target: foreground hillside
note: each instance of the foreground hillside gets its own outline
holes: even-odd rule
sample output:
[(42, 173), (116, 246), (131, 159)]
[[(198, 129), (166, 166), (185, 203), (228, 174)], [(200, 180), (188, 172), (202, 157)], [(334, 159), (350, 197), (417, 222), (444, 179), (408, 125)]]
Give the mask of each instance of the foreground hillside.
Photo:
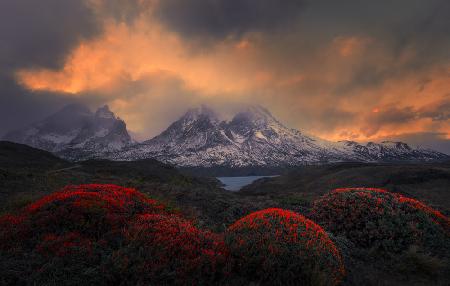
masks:
[(273, 285), (444, 285), (449, 281), (450, 237), (450, 220), (444, 215), (419, 201), (380, 189), (366, 188), (337, 189), (315, 200), (308, 217), (288, 210), (270, 208), (251, 213), (230, 224), (218, 234), (196, 224), (195, 220), (187, 219), (178, 211), (134, 189), (110, 184), (69, 185), (14, 212), (0, 216), (0, 284), (5, 285)]
[[(154, 160), (115, 162), (104, 160), (95, 160), (73, 163), (62, 160), (49, 153), (23, 145), (0, 141), (0, 215), (9, 213), (16, 214), (21, 213), (24, 207), (68, 185), (89, 184), (112, 184), (135, 188), (145, 195), (165, 205), (166, 209), (192, 221), (197, 228), (223, 233), (238, 220), (255, 212), (271, 208), (280, 208), (313, 219), (330, 234), (330, 238), (342, 254), (346, 269), (345, 285), (447, 285), (449, 280), (443, 273), (449, 264), (444, 256), (444, 251), (437, 251), (432, 244), (416, 245), (420, 242), (440, 241), (440, 234), (429, 236), (423, 234), (434, 233), (434, 227), (418, 235), (415, 228), (409, 228), (408, 220), (412, 217), (422, 220), (423, 216), (417, 217), (407, 209), (401, 220), (397, 218), (396, 211), (390, 213), (389, 222), (385, 228), (370, 228), (370, 224), (387, 220), (384, 216), (370, 216), (374, 221), (369, 224), (369, 229), (357, 229), (364, 235), (374, 235), (370, 237), (348, 235), (347, 229), (334, 229), (329, 226), (336, 225), (342, 226), (361, 225), (352, 223), (358, 216), (349, 221), (330, 222), (323, 219), (336, 217), (344, 220), (351, 216), (330, 215), (330, 211), (334, 212), (355, 214), (376, 214), (368, 206), (378, 207), (379, 199), (386, 202), (385, 210), (399, 210), (398, 204), (411, 204), (408, 200), (396, 198), (397, 194), (420, 201), (448, 216), (449, 212), (450, 168), (449, 163), (411, 165), (340, 164), (324, 166), (312, 166), (290, 171), (278, 177), (260, 180), (238, 192), (224, 191), (214, 178), (192, 176)], [(339, 199), (326, 200), (320, 198), (334, 188), (358, 187), (359, 186), (380, 187), (394, 193), (395, 197), (385, 197), (384, 193), (361, 197), (345, 196)], [(368, 248), (364, 244), (366, 239), (381, 239), (380, 247), (386, 245), (387, 249), (397, 249), (394, 253)], [(353, 202), (339, 204), (339, 208), (318, 208), (314, 202), (320, 200), (327, 202)], [(384, 234), (396, 235), (402, 243), (391, 245), (391, 239), (384, 240)], [(422, 237), (426, 240), (408, 242), (409, 237)], [(345, 209), (349, 206), (365, 206), (358, 210)], [(428, 211), (419, 204), (411, 203), (417, 208)], [(246, 229), (238, 234), (249, 237)], [(62, 237), (60, 242), (74, 237)], [(378, 229), (385, 229), (381, 233), (373, 232)], [(450, 249), (450, 244), (444, 243), (446, 249)], [(359, 201), (367, 198), (375, 198), (368, 201)], [(363, 215), (362, 222), (367, 222)]]

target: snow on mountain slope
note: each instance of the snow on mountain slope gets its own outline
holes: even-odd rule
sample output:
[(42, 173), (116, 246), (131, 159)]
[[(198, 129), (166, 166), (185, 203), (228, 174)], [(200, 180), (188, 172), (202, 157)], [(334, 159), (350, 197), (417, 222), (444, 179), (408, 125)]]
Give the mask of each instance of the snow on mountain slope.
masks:
[(159, 135), (142, 143), (128, 146), (117, 152), (108, 153), (108, 158), (115, 160), (130, 160), (148, 158), (155, 158), (161, 161), (180, 166), (200, 166), (204, 167), (217, 166), (239, 167), (250, 166), (289, 166), (314, 163), (320, 163), (344, 161), (363, 161), (430, 160), (446, 158), (444, 154), (429, 150), (414, 149), (404, 143), (398, 142), (383, 142), (379, 144), (370, 142), (365, 145), (350, 141), (332, 142), (304, 134), (297, 130), (285, 127), (266, 109), (259, 106), (250, 107), (234, 116), (230, 122), (220, 121), (214, 111), (202, 105), (201, 108), (191, 109)]
[(448, 156), (431, 150), (415, 149), (402, 142), (389, 142), (360, 144), (353, 141), (330, 142), (284, 126), (266, 109), (259, 106), (250, 107), (238, 113), (229, 121), (221, 121), (214, 111), (205, 106), (191, 109), (159, 135), (141, 143), (136, 143), (130, 138), (124, 121), (114, 115), (107, 106), (101, 107), (94, 114), (86, 106), (73, 104), (39, 122), (25, 128), (8, 133), (3, 139), (50, 151), (66, 159), (81, 160), (92, 158), (106, 158), (114, 160), (131, 160), (152, 158), (179, 166), (198, 166), (202, 167), (219, 166), (233, 167), (262, 166), (270, 167), (348, 161), (378, 162), (383, 161), (424, 161), (450, 158)]
[(73, 159), (93, 157), (97, 157), (106, 152), (110, 152), (119, 150), (131, 144), (132, 141), (126, 129), (125, 122), (118, 118), (109, 110), (108, 106), (101, 107), (93, 114), (86, 106), (78, 104), (71, 104), (54, 114), (41, 121), (19, 130), (13, 131), (5, 135), (4, 140), (25, 144), (30, 146), (48, 151), (53, 152), (62, 157)]

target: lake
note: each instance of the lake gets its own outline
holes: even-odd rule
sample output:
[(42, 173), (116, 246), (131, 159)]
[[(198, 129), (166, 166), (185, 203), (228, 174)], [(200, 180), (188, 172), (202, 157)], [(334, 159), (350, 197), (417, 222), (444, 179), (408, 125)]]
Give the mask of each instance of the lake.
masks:
[(239, 177), (217, 177), (218, 180), (222, 182), (225, 186), (224, 185), (224, 189), (231, 191), (238, 191), (243, 187), (252, 183), (257, 180), (261, 178), (270, 177), (277, 177), (275, 176), (243, 176)]

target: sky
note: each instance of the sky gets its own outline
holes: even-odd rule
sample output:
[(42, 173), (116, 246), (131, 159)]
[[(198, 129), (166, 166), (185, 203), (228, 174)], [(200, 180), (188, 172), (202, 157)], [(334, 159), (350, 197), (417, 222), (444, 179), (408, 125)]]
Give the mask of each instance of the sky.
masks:
[(79, 102), (94, 108), (106, 104), (127, 123), (128, 129), (142, 139), (155, 136), (191, 107), (205, 103), (227, 114), (249, 104), (258, 104), (266, 107), (282, 122), (288, 126), (332, 141), (343, 140), (367, 141), (400, 140), (450, 153), (450, 0), (341, 0), (39, 0), (2, 0), (0, 7), (0, 135), (40, 119), (70, 103)]

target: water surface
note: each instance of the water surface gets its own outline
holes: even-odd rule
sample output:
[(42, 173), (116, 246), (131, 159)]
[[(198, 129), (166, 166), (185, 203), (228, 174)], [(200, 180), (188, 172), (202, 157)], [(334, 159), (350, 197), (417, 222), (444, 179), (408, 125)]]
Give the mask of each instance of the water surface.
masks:
[(252, 183), (256, 180), (267, 177), (277, 177), (275, 176), (242, 176), (240, 177), (217, 177), (218, 180), (222, 182), (225, 186), (224, 185), (224, 189), (231, 191), (238, 191), (243, 187)]

